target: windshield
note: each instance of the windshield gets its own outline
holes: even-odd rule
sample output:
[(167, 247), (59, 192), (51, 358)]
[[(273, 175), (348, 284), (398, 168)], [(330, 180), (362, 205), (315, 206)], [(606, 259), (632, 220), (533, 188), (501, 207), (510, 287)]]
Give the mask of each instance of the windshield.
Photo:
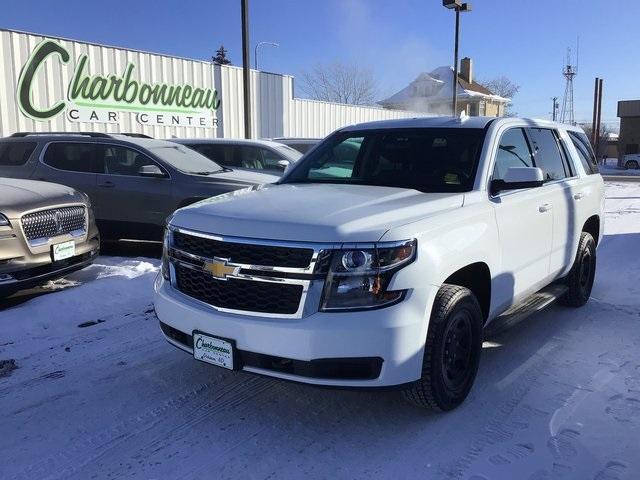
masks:
[(153, 153), (162, 160), (177, 169), (185, 173), (203, 175), (219, 172), (225, 170), (219, 164), (199, 153), (185, 146), (176, 144), (158, 147), (153, 147), (147, 148)]
[(467, 191), (472, 188), (485, 131), (481, 129), (447, 128), (422, 128), (418, 129), (371, 130), (338, 132), (327, 139), (293, 168), (280, 183), (334, 183), (384, 186), (414, 189), (425, 192), (452, 192)]

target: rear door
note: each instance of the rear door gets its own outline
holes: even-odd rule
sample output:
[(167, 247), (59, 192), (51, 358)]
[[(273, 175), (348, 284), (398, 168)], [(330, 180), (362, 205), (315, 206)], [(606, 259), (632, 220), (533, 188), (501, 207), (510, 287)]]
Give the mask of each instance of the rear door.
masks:
[(88, 142), (62, 142), (52, 142), (45, 146), (41, 159), (32, 175), (32, 179), (53, 182), (72, 187), (88, 195), (93, 203), (96, 199), (96, 174), (97, 170), (96, 153), (96, 144)]
[(551, 253), (549, 259), (549, 265), (550, 275), (555, 276), (565, 270), (573, 264), (577, 240), (581, 227), (579, 220), (581, 216), (574, 197), (579, 186), (579, 180), (574, 168), (567, 160), (565, 148), (561, 145), (558, 132), (554, 129), (544, 128), (527, 128), (531, 142), (536, 166), (542, 169), (545, 181), (542, 189), (546, 192), (552, 206), (553, 226), (553, 235)]
[[(97, 219), (101, 221), (108, 236), (114, 235), (123, 238), (132, 238), (155, 239), (160, 238), (165, 219), (174, 209), (174, 201), (172, 193), (172, 181), (166, 169), (143, 152), (123, 145), (102, 144), (98, 146), (99, 172), (97, 176), (97, 192), (94, 207)], [(140, 167), (154, 164), (167, 175), (163, 178), (146, 177), (139, 174)]]
[[(494, 299), (498, 307), (505, 307), (544, 286), (549, 276), (549, 257), (552, 246), (553, 219), (549, 192), (542, 187), (507, 191), (503, 191), (490, 199), (494, 207), (499, 234), (500, 242), (496, 247), (500, 250), (502, 260), (500, 272), (496, 272)], [(496, 155), (492, 179), (503, 179), (509, 167), (535, 166), (528, 140), (523, 128), (511, 128), (502, 133)]]

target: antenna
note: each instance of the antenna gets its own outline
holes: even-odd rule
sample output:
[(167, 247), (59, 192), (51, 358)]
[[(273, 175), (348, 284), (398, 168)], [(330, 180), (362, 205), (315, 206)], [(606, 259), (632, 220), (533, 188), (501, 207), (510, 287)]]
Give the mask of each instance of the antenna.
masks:
[(560, 122), (575, 125), (574, 110), (574, 96), (573, 81), (577, 73), (577, 65), (572, 65), (571, 52), (571, 48), (567, 48), (567, 57), (566, 62), (563, 68), (563, 75), (565, 79), (565, 92), (563, 98), (561, 113), (560, 118)]

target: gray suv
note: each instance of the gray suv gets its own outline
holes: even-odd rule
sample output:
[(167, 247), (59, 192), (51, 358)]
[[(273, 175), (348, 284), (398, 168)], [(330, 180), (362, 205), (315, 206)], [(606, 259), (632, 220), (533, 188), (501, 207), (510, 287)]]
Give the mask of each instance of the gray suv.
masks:
[(0, 140), (0, 176), (47, 181), (69, 186), (87, 194), (91, 200), (102, 239), (128, 239), (161, 240), (165, 219), (177, 209), (205, 198), (255, 185), (277, 181), (280, 176), (257, 172), (228, 169), (193, 150), (171, 142), (123, 135), (96, 133), (18, 133)]

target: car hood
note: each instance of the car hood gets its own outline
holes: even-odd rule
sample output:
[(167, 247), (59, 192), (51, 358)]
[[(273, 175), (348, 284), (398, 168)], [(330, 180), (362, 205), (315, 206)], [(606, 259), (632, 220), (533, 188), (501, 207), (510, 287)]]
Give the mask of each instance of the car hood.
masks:
[(280, 175), (241, 169), (233, 169), (233, 170), (214, 173), (209, 175), (195, 176), (202, 183), (218, 183), (222, 178), (225, 182), (237, 183), (245, 185), (257, 185), (276, 182), (280, 179)]
[(37, 181), (5, 178), (0, 178), (0, 213), (10, 218), (17, 218), (27, 211), (57, 205), (73, 203), (86, 203), (85, 198), (75, 190), (69, 187), (53, 183)]
[(318, 184), (285, 184), (281, 185), (268, 185), (240, 190), (201, 201), (177, 211), (171, 221), (171, 225), (219, 235), (281, 240), (317, 242), (367, 242), (378, 241), (389, 229), (419, 220), (433, 214), (462, 206), (464, 195), (459, 193), (424, 193), (408, 189), (354, 185)]

